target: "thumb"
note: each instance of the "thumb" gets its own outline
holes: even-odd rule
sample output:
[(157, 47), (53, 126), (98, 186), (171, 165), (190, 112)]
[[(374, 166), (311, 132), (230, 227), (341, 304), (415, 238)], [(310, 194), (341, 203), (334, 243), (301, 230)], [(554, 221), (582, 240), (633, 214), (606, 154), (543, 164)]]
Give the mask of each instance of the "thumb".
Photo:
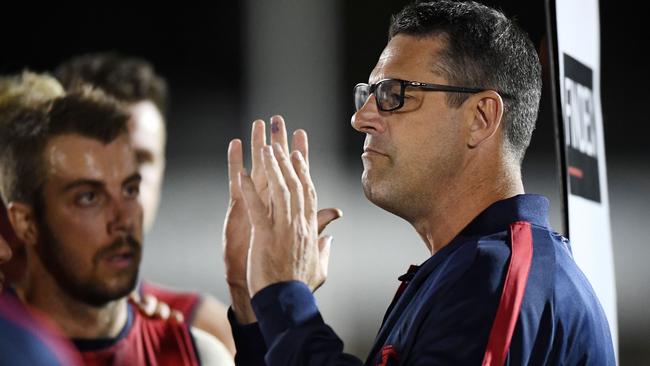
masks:
[(243, 194), (241, 186), (241, 173), (247, 174), (247, 170), (243, 167), (237, 175), (229, 179), (230, 202), (234, 204), (234, 202), (241, 200), (243, 201)]
[(325, 235), (319, 239), (318, 243), (319, 253), (319, 265), (321, 272), (322, 277), (319, 282), (314, 291), (322, 285), (325, 281), (328, 275), (328, 268), (331, 246), (333, 241), (333, 237), (329, 235)]
[(318, 229), (319, 234), (325, 229), (328, 224), (337, 219), (343, 216), (343, 214), (341, 210), (337, 208), (326, 208), (318, 211), (317, 215)]
[(318, 242), (319, 252), (319, 258), (321, 262), (321, 264), (325, 264), (325, 268), (326, 268), (329, 261), (329, 257), (330, 253), (331, 245), (333, 241), (333, 237), (330, 235), (326, 235), (322, 237), (320, 237)]

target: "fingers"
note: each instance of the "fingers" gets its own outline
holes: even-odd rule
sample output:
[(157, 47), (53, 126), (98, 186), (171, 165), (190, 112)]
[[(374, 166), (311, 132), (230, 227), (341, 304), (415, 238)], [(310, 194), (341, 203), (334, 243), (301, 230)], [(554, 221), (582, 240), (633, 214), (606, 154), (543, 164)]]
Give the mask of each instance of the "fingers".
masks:
[(263, 156), (265, 168), (271, 199), (273, 223), (286, 223), (291, 221), (291, 197), (289, 189), (287, 187), (284, 177), (270, 146), (268, 146), (263, 149)]
[(131, 295), (131, 299), (146, 316), (151, 317), (156, 317), (165, 320), (167, 320), (171, 317), (179, 321), (183, 321), (183, 315), (179, 311), (171, 309), (169, 305), (164, 302), (159, 301), (156, 297), (150, 294), (145, 294), (144, 296), (140, 297), (138, 293), (134, 291)]
[(270, 121), (271, 139), (271, 145), (279, 144), (286, 154), (289, 155), (289, 151), (287, 135), (285, 122), (282, 116), (276, 115), (271, 117)]
[(304, 215), (308, 222), (316, 222), (317, 196), (313, 183), (309, 174), (309, 170), (305, 160), (300, 152), (294, 151), (292, 154), (292, 161), (293, 169), (297, 174), (300, 183), (302, 187), (304, 204)]
[(238, 177), (240, 173), (243, 169), (243, 160), (242, 145), (241, 140), (237, 139), (233, 139), (230, 143), (228, 149), (228, 164), (229, 186), (229, 190), (231, 199), (237, 199), (241, 197), (241, 193), (239, 187), (237, 183)]
[[(279, 144), (274, 144), (273, 147), (274, 156), (279, 166), (288, 190), (290, 194), (291, 212), (291, 218), (302, 217), (304, 213), (304, 206), (303, 185), (299, 179), (294, 168), (293, 164), (289, 161), (289, 157), (280, 146)], [(300, 154), (297, 152), (293, 152), (292, 154)]]
[(177, 310), (172, 310), (171, 313), (171, 317), (177, 321), (179, 323), (183, 323), (184, 321), (184, 317), (183, 313)]
[[(274, 218), (285, 220), (290, 220), (297, 215), (304, 215), (310, 222), (316, 220), (317, 197), (309, 172), (308, 159), (308, 140), (306, 132), (302, 130), (295, 131), (292, 136), (292, 148), (296, 155), (289, 154), (285, 121), (281, 116), (277, 115), (270, 118), (270, 138), (273, 148), (266, 148), (265, 123), (261, 120), (254, 121), (251, 133), (252, 167), (251, 176), (253, 184), (264, 205)], [(241, 150), (241, 141), (237, 140), (229, 150), (229, 172), (231, 179), (231, 194), (242, 196), (240, 184), (234, 184), (236, 174), (243, 171), (243, 160)], [(340, 211), (329, 211), (323, 223), (319, 223), (319, 228), (323, 228), (330, 222), (340, 216)], [(269, 195), (274, 198), (269, 202)], [(233, 165), (230, 158), (232, 154)]]
[(171, 312), (169, 305), (163, 302), (158, 302), (158, 305), (156, 309), (156, 315), (162, 319), (166, 320), (170, 318)]
[(309, 165), (308, 144), (308, 139), (307, 134), (304, 130), (300, 129), (293, 132), (292, 143), (292, 151), (299, 151), (302, 155), (308, 166)]
[(247, 210), (250, 221), (253, 225), (263, 227), (268, 226), (268, 220), (266, 216), (266, 208), (257, 193), (251, 177), (242, 172), (239, 179), (239, 183)]
[(261, 120), (255, 120), (253, 124), (251, 132), (251, 153), (252, 159), (251, 176), (259, 192), (266, 187), (266, 181), (262, 156), (262, 149), (266, 144), (265, 122)]
[(129, 295), (129, 297), (134, 303), (138, 304), (141, 302), (141, 298), (139, 293), (137, 290), (133, 290)]
[(317, 215), (318, 229), (318, 233), (321, 234), (328, 224), (337, 219), (343, 216), (342, 210), (335, 208), (325, 208), (327, 209), (322, 209), (318, 211)]
[(156, 309), (158, 305), (158, 300), (153, 296), (149, 294), (145, 294), (141, 299), (140, 303), (139, 301), (140, 308), (146, 315), (150, 317), (154, 316)]

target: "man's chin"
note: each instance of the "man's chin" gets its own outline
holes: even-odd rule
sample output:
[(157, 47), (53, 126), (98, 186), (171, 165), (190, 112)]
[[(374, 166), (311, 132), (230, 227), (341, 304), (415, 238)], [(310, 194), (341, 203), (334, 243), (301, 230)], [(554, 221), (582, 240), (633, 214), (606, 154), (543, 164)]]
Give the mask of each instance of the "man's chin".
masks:
[(135, 271), (130, 273), (119, 276), (113, 279), (113, 280), (106, 284), (107, 292), (113, 293), (116, 299), (122, 296), (126, 296), (127, 295), (134, 290), (137, 284), (138, 274), (139, 272)]
[(100, 308), (105, 306), (110, 303), (120, 300), (127, 297), (133, 290), (135, 286), (118, 289), (110, 290), (99, 293), (92, 294), (88, 294), (81, 299), (80, 300), (87, 304), (91, 306)]
[(365, 197), (371, 202), (376, 205), (383, 208), (386, 198), (385, 192), (382, 192), (381, 186), (377, 180), (372, 178), (365, 174), (366, 173), (364, 170), (364, 175), (362, 179), (362, 184)]
[(410, 217), (410, 210), (409, 203), (410, 201), (407, 196), (400, 195), (399, 187), (392, 186), (390, 181), (384, 180), (379, 180), (376, 176), (372, 177), (366, 176), (365, 171), (362, 179), (362, 183), (364, 194), (368, 200), (378, 207), (408, 221)]
[(385, 175), (380, 172), (375, 168), (373, 169), (364, 169), (361, 180), (364, 193), (367, 199), (373, 202), (380, 197), (385, 195), (385, 187), (387, 183), (385, 179)]
[(119, 300), (129, 295), (135, 288), (137, 283), (138, 273), (137, 271), (117, 276), (113, 275), (111, 279), (106, 281), (107, 276), (102, 277), (102, 283), (94, 286), (88, 286), (83, 289), (77, 289), (75, 297), (83, 302), (96, 307), (102, 307), (111, 302)]

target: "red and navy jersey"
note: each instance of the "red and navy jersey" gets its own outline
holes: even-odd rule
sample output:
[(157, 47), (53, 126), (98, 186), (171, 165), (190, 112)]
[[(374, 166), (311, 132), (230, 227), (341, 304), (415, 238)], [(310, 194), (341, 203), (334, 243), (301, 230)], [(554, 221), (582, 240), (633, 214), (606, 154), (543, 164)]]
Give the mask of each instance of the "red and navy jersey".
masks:
[[(419, 266), (414, 267), (400, 278), (403, 286), (390, 305), (365, 365), (371, 366), (404, 365), (542, 365), (616, 365), (613, 345), (606, 317), (591, 286), (572, 258), (568, 241), (550, 229), (547, 221), (548, 199), (535, 195), (522, 195), (496, 202), (479, 215), (451, 242)], [(237, 356), (237, 365), (362, 365), (362, 361), (343, 353), (343, 343), (333, 331), (323, 322), (310, 289), (302, 282), (292, 281), (271, 285), (258, 292), (251, 300), (259, 324), (239, 326), (230, 310), (229, 315), (237, 348), (248, 351)]]
[(145, 281), (141, 281), (137, 290), (142, 298), (145, 295), (152, 295), (161, 302), (166, 303), (171, 309), (176, 310), (182, 313), (186, 322), (189, 324), (193, 323), (197, 310), (202, 300), (200, 293), (188, 291), (179, 291), (171, 289)]
[(192, 366), (199, 365), (198, 357), (187, 323), (179, 322), (172, 317), (166, 320), (146, 316), (129, 303), (127, 323), (117, 337), (109, 339), (96, 339), (88, 340), (76, 339), (72, 341), (80, 352), (85, 365), (93, 366), (122, 365), (175, 365)]
[(64, 366), (71, 365), (81, 365), (81, 359), (70, 343), (64, 339), (45, 317), (30, 309), (19, 300), (12, 291), (9, 290), (0, 295), (0, 365), (32, 365), (36, 366), (45, 365), (51, 366), (58, 365)]

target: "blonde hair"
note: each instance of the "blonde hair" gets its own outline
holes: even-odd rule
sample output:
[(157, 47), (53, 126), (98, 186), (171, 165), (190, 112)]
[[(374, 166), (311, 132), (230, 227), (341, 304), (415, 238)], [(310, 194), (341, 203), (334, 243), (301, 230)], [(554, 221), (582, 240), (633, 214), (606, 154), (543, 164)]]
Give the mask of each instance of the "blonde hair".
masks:
[(61, 84), (52, 76), (46, 73), (41, 74), (28, 71), (24, 71), (20, 75), (0, 76), (0, 113), (5, 113), (17, 108), (35, 108), (49, 102), (58, 97), (64, 96), (65, 92)]

